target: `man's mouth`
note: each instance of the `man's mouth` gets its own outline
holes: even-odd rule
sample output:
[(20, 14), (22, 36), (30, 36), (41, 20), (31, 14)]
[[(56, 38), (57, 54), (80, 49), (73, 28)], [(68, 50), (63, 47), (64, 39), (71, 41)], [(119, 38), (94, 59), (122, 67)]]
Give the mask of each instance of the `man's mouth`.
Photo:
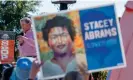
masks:
[(64, 45), (57, 45), (57, 48), (62, 49), (65, 47), (65, 43)]

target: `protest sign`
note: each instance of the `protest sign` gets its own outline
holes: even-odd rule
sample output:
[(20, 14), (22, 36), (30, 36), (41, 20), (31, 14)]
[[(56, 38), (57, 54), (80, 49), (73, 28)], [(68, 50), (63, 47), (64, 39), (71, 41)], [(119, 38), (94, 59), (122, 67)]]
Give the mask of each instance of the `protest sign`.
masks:
[(10, 63), (14, 61), (14, 56), (15, 42), (15, 33), (10, 31), (0, 31), (0, 64), (5, 64)]
[(123, 46), (120, 29), (118, 22), (117, 15), (116, 17), (115, 7), (112, 3), (108, 5), (95, 7), (96, 8), (89, 8), (77, 10), (69, 11), (64, 11), (57, 13), (52, 14), (35, 16), (32, 18), (34, 29), (35, 40), (38, 57), (41, 61), (45, 61), (42, 67), (42, 72), (45, 79), (51, 78), (60, 77), (64, 75), (68, 72), (78, 70), (76, 69), (78, 64), (79, 63), (84, 62), (87, 64), (88, 70), (89, 72), (93, 72), (105, 70), (109, 70), (119, 68), (125, 67), (126, 65)]

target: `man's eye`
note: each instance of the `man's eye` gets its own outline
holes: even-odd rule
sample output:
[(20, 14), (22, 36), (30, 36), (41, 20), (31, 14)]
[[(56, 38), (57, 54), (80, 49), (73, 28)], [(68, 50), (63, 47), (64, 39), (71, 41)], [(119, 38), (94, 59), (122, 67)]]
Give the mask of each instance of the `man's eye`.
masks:
[(67, 36), (67, 33), (63, 33), (62, 36)]

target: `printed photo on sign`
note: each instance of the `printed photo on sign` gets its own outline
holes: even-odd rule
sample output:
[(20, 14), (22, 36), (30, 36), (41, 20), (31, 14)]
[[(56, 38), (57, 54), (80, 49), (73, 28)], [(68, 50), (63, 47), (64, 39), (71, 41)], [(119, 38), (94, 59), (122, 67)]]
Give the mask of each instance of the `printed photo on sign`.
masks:
[(41, 70), (43, 75), (44, 79), (49, 79), (58, 77), (62, 77), (68, 72), (73, 71), (77, 71), (77, 65), (81, 63), (85, 63), (86, 64), (88, 68), (88, 72), (93, 72), (105, 70), (109, 70), (119, 68), (125, 67), (126, 65), (123, 47), (123, 43), (122, 42), (120, 28), (118, 24), (116, 15), (115, 14), (115, 8), (113, 4), (109, 5), (103, 6), (101, 6), (94, 8), (88, 8), (79, 10), (67, 11), (63, 11), (58, 13), (45, 15), (31, 17), (34, 24), (34, 32), (36, 47), (39, 59), (44, 62), (44, 63)]

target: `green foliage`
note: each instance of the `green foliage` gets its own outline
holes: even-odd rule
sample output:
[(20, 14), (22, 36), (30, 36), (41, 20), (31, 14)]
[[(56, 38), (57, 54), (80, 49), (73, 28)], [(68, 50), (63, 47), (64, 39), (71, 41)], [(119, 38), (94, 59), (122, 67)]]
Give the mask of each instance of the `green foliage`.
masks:
[[(16, 33), (20, 33), (20, 28), (21, 30), (20, 24), (20, 20), (21, 18), (29, 16), (27, 13), (28, 12), (35, 12), (36, 10), (36, 8), (35, 7), (39, 5), (40, 1), (25, 1), (17, 0), (19, 1), (15, 0), (17, 1), (13, 0), (15, 1), (2, 0), (4, 1), (0, 1), (0, 30), (11, 31), (15, 31)], [(17, 46), (17, 42), (16, 40), (15, 47), (15, 60), (17, 59), (18, 53)]]
[(93, 73), (94, 80), (106, 80), (107, 74), (108, 71), (99, 71), (101, 72), (97, 72)]
[(13, 29), (15, 29), (19, 30), (20, 28), (20, 27), (19, 23), (21, 18), (29, 15), (26, 13), (30, 11), (34, 12), (36, 11), (35, 6), (38, 5), (39, 5), (39, 1), (11, 1), (3, 0), (5, 1), (0, 1), (0, 30), (8, 30), (13, 31)]

